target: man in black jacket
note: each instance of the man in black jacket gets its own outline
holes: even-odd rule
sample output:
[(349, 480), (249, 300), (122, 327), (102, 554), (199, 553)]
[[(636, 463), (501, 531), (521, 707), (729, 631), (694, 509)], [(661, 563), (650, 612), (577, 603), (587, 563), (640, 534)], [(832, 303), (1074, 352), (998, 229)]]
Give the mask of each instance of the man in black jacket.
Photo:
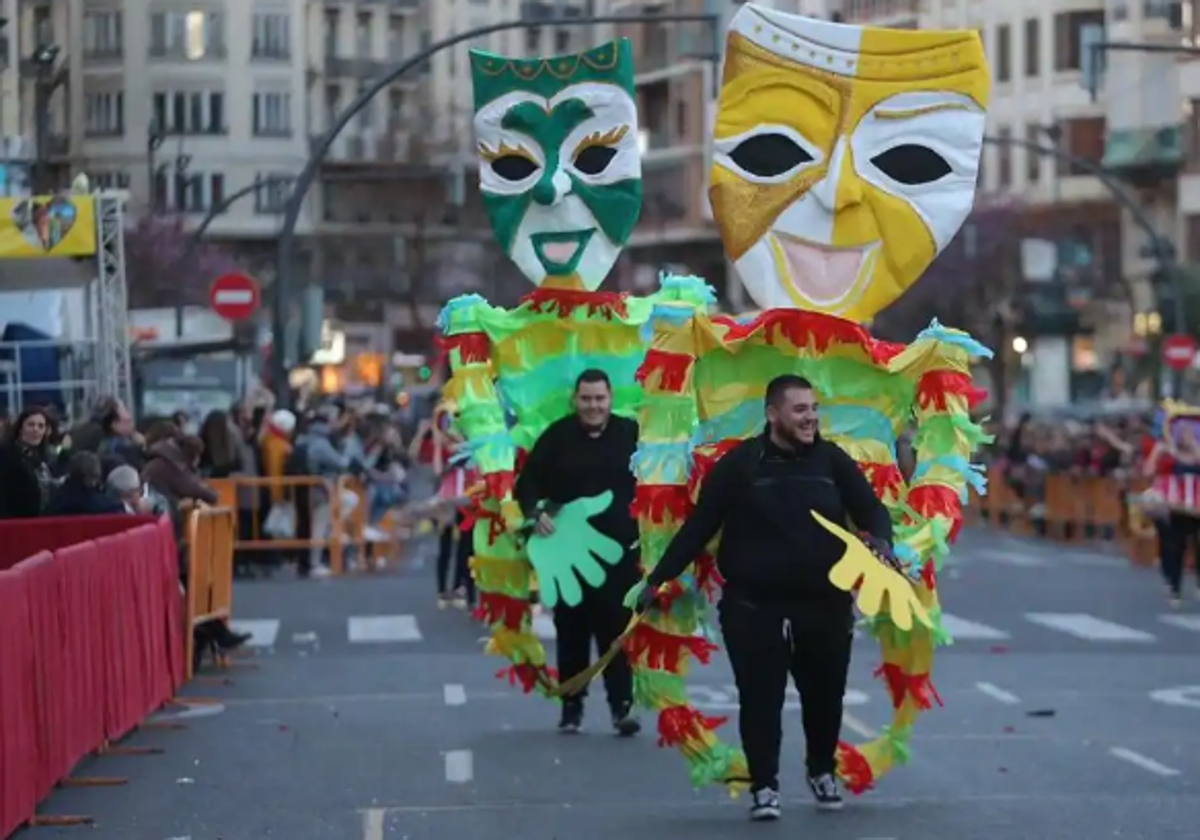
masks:
[(781, 815), (777, 773), (782, 738), (781, 717), (789, 671), (800, 694), (807, 749), (808, 783), (820, 809), (840, 809), (842, 801), (834, 772), (853, 637), (852, 595), (831, 585), (827, 575), (844, 553), (845, 545), (811, 516), (814, 510), (836, 524), (850, 519), (880, 544), (891, 546), (892, 527), (889, 515), (852, 458), (836, 445), (821, 439), (818, 426), (818, 405), (812, 385), (802, 377), (787, 374), (770, 381), (766, 395), (767, 430), (729, 451), (704, 479), (696, 507), (669, 546), (638, 597), (639, 610), (652, 605), (656, 588), (680, 575), (721, 529), (717, 565), (725, 581), (719, 612), (721, 628), (740, 697), (740, 732), (751, 776), (753, 820), (775, 820)]
[[(592, 639), (603, 654), (623, 631), (631, 613), (623, 606), (623, 595), (640, 577), (636, 552), (637, 526), (631, 512), (636, 483), (629, 466), (637, 446), (638, 426), (634, 420), (612, 415), (612, 390), (609, 378), (602, 370), (588, 369), (577, 378), (574, 393), (574, 413), (551, 424), (536, 442), (518, 477), (514, 494), (526, 517), (534, 520), (534, 531), (544, 536), (554, 532), (553, 510), (575, 500), (612, 492), (612, 505), (589, 520), (595, 530), (625, 547), (625, 555), (610, 569), (602, 586), (592, 588), (580, 577), (584, 599), (576, 606), (558, 605), (554, 610), (559, 678), (565, 681), (590, 667)], [(641, 725), (632, 714), (632, 673), (627, 659), (622, 654), (605, 670), (604, 680), (615, 732), (625, 737), (639, 733)], [(559, 729), (565, 733), (579, 732), (583, 719), (585, 691), (564, 698)]]

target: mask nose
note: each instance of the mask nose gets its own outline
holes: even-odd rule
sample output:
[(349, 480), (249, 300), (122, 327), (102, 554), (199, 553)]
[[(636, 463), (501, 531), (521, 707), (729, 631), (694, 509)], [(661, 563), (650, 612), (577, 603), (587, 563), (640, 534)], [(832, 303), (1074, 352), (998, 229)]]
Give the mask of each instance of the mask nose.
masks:
[(533, 200), (541, 206), (550, 207), (558, 205), (571, 192), (571, 180), (561, 169), (557, 169), (552, 172), (547, 171), (534, 187), (532, 194)]
[(832, 214), (844, 211), (863, 202), (863, 183), (854, 170), (852, 156), (847, 138), (842, 138), (837, 143), (830, 158), (826, 175), (811, 191), (813, 195), (826, 211)]

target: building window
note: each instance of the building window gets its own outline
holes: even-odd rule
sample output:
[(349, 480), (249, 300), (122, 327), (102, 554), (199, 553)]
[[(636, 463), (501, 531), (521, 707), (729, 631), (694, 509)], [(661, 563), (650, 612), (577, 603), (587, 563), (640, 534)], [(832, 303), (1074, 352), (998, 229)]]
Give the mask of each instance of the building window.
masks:
[(996, 72), (996, 81), (1001, 82), (1007, 82), (1011, 80), (1012, 73), (1011, 60), (1011, 30), (1009, 25), (1005, 24), (997, 27), (996, 34), (996, 58), (995, 62)]
[(1012, 146), (1011, 141), (1012, 133), (1010, 128), (1005, 127), (998, 131), (997, 155), (998, 159), (997, 176), (997, 185), (1000, 190), (1004, 190), (1010, 187), (1013, 181), (1012, 162)]
[(167, 134), (185, 135), (192, 134), (223, 134), (226, 129), (224, 117), (224, 92), (166, 92), (160, 91), (153, 94), (153, 112), (156, 123)]
[(293, 177), (289, 174), (259, 172), (256, 177), (258, 181), (265, 182), (255, 193), (255, 213), (262, 215), (277, 215), (284, 212), (294, 181)]
[(157, 171), (155, 189), (158, 207), (167, 208), (180, 213), (207, 213), (225, 200), (225, 186), (223, 173), (209, 173), (188, 171), (182, 172), (166, 167)]
[(1037, 124), (1026, 125), (1026, 142), (1031, 145), (1025, 149), (1026, 169), (1026, 179), (1029, 184), (1036, 184), (1040, 180), (1041, 160), (1041, 155), (1031, 147), (1043, 145), (1043, 131), (1041, 126)]
[(356, 57), (362, 59), (370, 58), (372, 54), (371, 36), (372, 32), (372, 15), (368, 12), (357, 14), (356, 21), (356, 36), (355, 41)]
[(290, 59), (290, 18), (288, 14), (274, 13), (264, 13), (254, 15), (252, 50), (252, 56), (256, 58), (279, 59)]
[(131, 182), (129, 173), (122, 171), (89, 172), (89, 179), (94, 190), (128, 190)]
[(109, 136), (120, 136), (124, 134), (124, 94), (120, 91), (104, 91), (85, 94), (84, 100), (85, 120), (85, 131), (88, 136), (98, 137)]
[(1024, 29), (1024, 64), (1025, 76), (1029, 78), (1037, 77), (1040, 73), (1040, 21), (1036, 17), (1025, 20)]
[(395, 89), (388, 92), (388, 126), (391, 128), (397, 128), (402, 125), (406, 115), (406, 97), (404, 91)]
[(252, 131), (255, 136), (288, 136), (292, 132), (291, 109), (291, 94), (276, 92), (261, 92), (254, 94), (252, 104)]
[[(1068, 119), (1060, 121), (1062, 132), (1058, 145), (1070, 156), (1087, 161), (1096, 162), (1102, 160), (1104, 153), (1106, 129), (1106, 121), (1104, 117)], [(1059, 177), (1074, 176), (1086, 176), (1094, 173), (1068, 160), (1060, 159), (1057, 162), (1057, 173)]]
[(1092, 27), (1103, 27), (1105, 23), (1105, 14), (1103, 10), (1069, 12), (1056, 15), (1054, 20), (1055, 28), (1054, 36), (1055, 70), (1060, 71), (1080, 70), (1082, 65), (1082, 34), (1085, 29)]
[(158, 57), (197, 60), (220, 58), (225, 56), (224, 23), (223, 15), (218, 12), (192, 11), (154, 12), (151, 17), (151, 56)]
[(85, 59), (94, 60), (121, 58), (123, 50), (123, 19), (121, 11), (97, 11), (86, 13), (84, 17), (83, 34), (84, 38), (83, 51)]

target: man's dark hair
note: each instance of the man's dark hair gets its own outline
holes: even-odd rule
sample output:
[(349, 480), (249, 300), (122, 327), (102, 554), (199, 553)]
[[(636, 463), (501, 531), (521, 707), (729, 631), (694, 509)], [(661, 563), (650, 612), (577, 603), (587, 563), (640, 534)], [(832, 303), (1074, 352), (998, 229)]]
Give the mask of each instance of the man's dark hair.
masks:
[(778, 407), (787, 391), (795, 389), (813, 390), (812, 383), (806, 378), (796, 374), (784, 374), (774, 378), (768, 383), (765, 396), (765, 405)]
[(582, 385), (586, 384), (603, 383), (610, 391), (612, 390), (611, 381), (608, 375), (602, 370), (595, 368), (590, 368), (580, 373), (576, 380), (574, 390), (577, 393)]

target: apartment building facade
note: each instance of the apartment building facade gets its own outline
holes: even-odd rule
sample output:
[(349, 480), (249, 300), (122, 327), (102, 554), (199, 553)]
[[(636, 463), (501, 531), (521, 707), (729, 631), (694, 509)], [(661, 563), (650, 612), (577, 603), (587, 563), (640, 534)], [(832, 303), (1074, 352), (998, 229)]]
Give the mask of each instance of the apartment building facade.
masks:
[[(430, 301), (476, 286), (490, 258), (480, 250), (489, 234), (478, 213), (467, 48), (478, 47), (517, 56), (571, 51), (611, 36), (612, 28), (579, 26), (572, 21), (607, 10), (604, 2), (529, 2), (521, 0), (0, 0), (0, 15), (10, 19), (0, 45), (0, 126), (12, 174), (26, 173), (37, 152), (40, 122), (48, 185), (65, 186), (81, 171), (97, 186), (129, 190), (131, 213), (182, 213), (194, 222), (257, 179), (278, 184), (236, 201), (209, 226), (209, 235), (237, 246), (257, 272), (269, 274), (280, 214), (291, 183), (340, 113), (395, 63), (463, 30), (513, 20), (529, 24), (439, 52), (385, 88), (346, 126), (327, 153), (301, 219), (302, 270), (329, 290), (332, 299), (378, 312), (378, 299), (411, 297), (423, 286)], [(53, 45), (56, 60), (40, 74), (31, 58), (38, 46)], [(451, 275), (439, 284), (424, 277), (432, 262)]]

